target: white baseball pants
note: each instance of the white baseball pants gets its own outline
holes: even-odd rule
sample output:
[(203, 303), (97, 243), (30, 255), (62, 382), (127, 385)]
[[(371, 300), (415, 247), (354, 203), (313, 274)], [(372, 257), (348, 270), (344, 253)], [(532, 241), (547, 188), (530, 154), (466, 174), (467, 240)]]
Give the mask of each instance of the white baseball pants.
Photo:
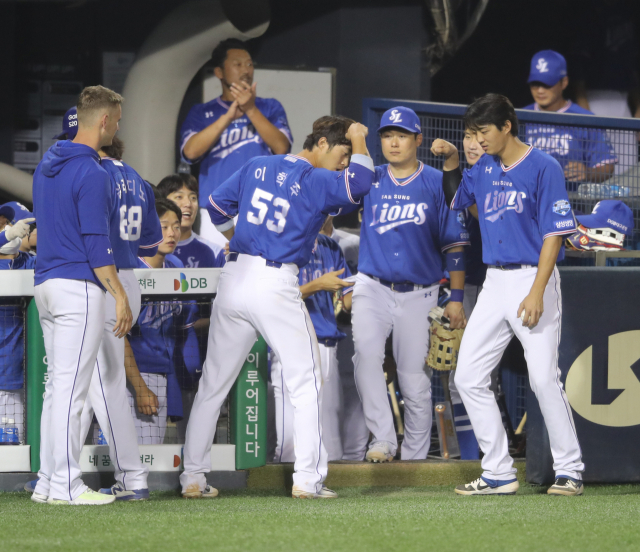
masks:
[(235, 262), (227, 262), (221, 273), (217, 296), (213, 304), (207, 354), (187, 429), (184, 451), (184, 471), (180, 478), (183, 490), (195, 483), (203, 490), (206, 485), (205, 474), (211, 470), (210, 452), (220, 409), (258, 335), (262, 335), (281, 361), (284, 379), (294, 410), (294, 442), (296, 457), (293, 484), (305, 491), (319, 492), (327, 473), (327, 454), (322, 440), (320, 356), (315, 332), (299, 290), (296, 266), (267, 267), (265, 259), (241, 254)]
[[(322, 435), (329, 461), (341, 460), (343, 456), (343, 449), (341, 437), (340, 426), (342, 407), (341, 383), (338, 371), (336, 346), (329, 347), (319, 343), (319, 350), (321, 362), (322, 384)], [(274, 390), (277, 441), (274, 462), (295, 462), (293, 408), (285, 382), (282, 366), (278, 358), (274, 353), (271, 364), (271, 379)]]
[(87, 489), (81, 478), (79, 462), (82, 444), (81, 427), (81, 414), (88, 391), (103, 335), (105, 315), (105, 293), (94, 283), (82, 280), (50, 279), (35, 287), (35, 299), (43, 332), (48, 368), (41, 425), (40, 462), (39, 479), (35, 492), (57, 499), (72, 501)]
[(463, 337), (455, 379), (456, 385), (468, 413), (474, 431), (484, 455), (482, 460), (483, 476), (490, 479), (501, 480), (512, 479), (516, 471), (508, 451), (508, 439), (502, 423), (501, 414), (490, 386), (490, 376), (514, 334), (522, 342), (528, 367), (531, 387), (537, 398), (548, 430), (556, 475), (580, 479), (584, 466), (570, 407), (561, 382), (558, 364), (562, 310), (559, 272), (555, 267), (544, 293), (544, 312), (537, 326), (532, 329), (523, 326), (517, 315), (519, 305), (529, 292), (537, 274), (537, 267), (514, 270), (489, 269), (480, 295)]
[[(116, 301), (111, 295), (106, 294), (106, 314), (103, 329), (103, 336), (82, 417), (81, 437), (85, 438), (90, 428), (94, 412), (109, 446), (110, 457), (114, 467), (114, 478), (128, 490), (147, 489), (148, 466), (141, 464), (136, 431), (130, 412), (126, 388), (126, 375), (124, 366), (125, 346), (124, 339), (117, 338), (113, 332), (116, 321)], [(119, 270), (119, 278), (127, 294), (134, 322), (138, 319), (141, 306), (141, 300), (139, 284), (133, 270)]]
[(405, 407), (404, 415), (405, 435), (401, 451), (402, 460), (426, 459), (430, 445), (432, 421), (432, 408), (430, 371), (424, 366), (429, 346), (429, 310), (437, 305), (439, 285), (435, 285), (415, 291), (403, 293), (393, 291), (366, 275), (358, 273), (353, 294), (352, 321), (355, 351), (354, 360), (355, 381), (361, 398), (367, 425), (374, 437), (369, 447), (378, 442), (385, 442), (389, 445), (391, 454), (395, 454), (397, 449), (397, 438), (387, 394), (387, 386), (382, 368), (386, 340), (393, 329), (393, 353), (396, 361), (399, 384)]

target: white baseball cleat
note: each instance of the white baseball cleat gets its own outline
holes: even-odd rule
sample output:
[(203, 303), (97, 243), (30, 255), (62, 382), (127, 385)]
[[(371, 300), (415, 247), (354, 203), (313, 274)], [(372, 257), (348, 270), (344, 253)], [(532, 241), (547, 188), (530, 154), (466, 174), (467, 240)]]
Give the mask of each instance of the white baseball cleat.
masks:
[(582, 481), (571, 479), (567, 477), (557, 477), (554, 484), (548, 489), (547, 494), (559, 496), (578, 496), (583, 494), (584, 488)]
[(455, 493), (462, 495), (515, 495), (520, 486), (517, 479), (502, 481), (485, 479), (481, 477), (468, 484), (457, 486), (455, 489)]
[(294, 486), (292, 490), (292, 498), (307, 499), (315, 499), (319, 498), (323, 499), (330, 498), (337, 498), (338, 496), (336, 492), (331, 490), (324, 486), (323, 486), (321, 490), (317, 493), (310, 491), (306, 491), (296, 486)]
[(48, 496), (40, 493), (33, 492), (31, 498), (32, 501), (37, 503), (41, 503), (43, 504), (47, 503)]
[(372, 445), (367, 452), (365, 457), (367, 461), (375, 463), (391, 462), (394, 457), (390, 452), (389, 445), (385, 442), (377, 442), (372, 444)]
[(49, 498), (47, 500), (47, 504), (60, 505), (106, 505), (115, 502), (116, 497), (112, 495), (108, 495), (97, 492), (90, 489), (87, 489), (86, 491), (71, 501), (59, 499)]
[(182, 492), (183, 498), (212, 498), (218, 496), (218, 490), (208, 484), (202, 492), (197, 483), (193, 483), (188, 486), (186, 490)]

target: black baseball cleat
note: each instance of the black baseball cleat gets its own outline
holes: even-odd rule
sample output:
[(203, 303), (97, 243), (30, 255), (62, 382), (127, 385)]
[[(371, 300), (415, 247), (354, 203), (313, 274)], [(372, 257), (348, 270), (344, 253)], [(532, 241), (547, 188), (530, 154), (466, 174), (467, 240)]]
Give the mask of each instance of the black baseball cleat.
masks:
[(558, 496), (578, 496), (583, 494), (584, 488), (582, 481), (573, 479), (566, 477), (557, 477), (554, 484), (548, 489), (547, 494)]
[(468, 484), (458, 486), (454, 489), (456, 494), (465, 495), (515, 495), (519, 487), (518, 479), (506, 480), (507, 481), (489, 480), (481, 477)]

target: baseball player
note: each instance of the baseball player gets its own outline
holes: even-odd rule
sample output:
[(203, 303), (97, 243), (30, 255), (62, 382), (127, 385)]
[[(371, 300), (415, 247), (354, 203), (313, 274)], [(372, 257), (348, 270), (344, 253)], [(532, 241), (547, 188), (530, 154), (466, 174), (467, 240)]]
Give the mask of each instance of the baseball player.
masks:
[[(526, 124), (526, 139), (533, 147), (538, 148), (554, 157), (561, 164), (567, 181), (580, 182), (588, 181), (595, 182), (605, 180), (613, 175), (617, 157), (605, 131), (571, 126), (563, 127), (546, 124)], [(545, 50), (535, 54), (531, 61), (528, 81), (534, 102), (523, 109), (539, 111), (593, 115), (593, 113), (563, 98), (563, 92), (569, 84), (566, 60), (561, 54), (551, 50)]]
[[(122, 368), (125, 357), (125, 340), (116, 338), (111, 330), (115, 319), (115, 302), (107, 297), (104, 333), (82, 417), (81, 436), (87, 435), (94, 413), (110, 448), (110, 457), (114, 464), (114, 474), (116, 482), (111, 488), (101, 489), (101, 493), (114, 495), (118, 500), (146, 500), (149, 496), (147, 483), (148, 467), (141, 463), (135, 426), (127, 408), (126, 375)], [(156, 212), (154, 194), (150, 185), (131, 167), (122, 160), (124, 145), (118, 137), (114, 137), (111, 145), (103, 147), (100, 151), (101, 165), (110, 176), (112, 203), (110, 207), (110, 238), (115, 264), (132, 309), (133, 321), (137, 320), (141, 308), (140, 287), (133, 270), (138, 267), (138, 254), (155, 255), (162, 238), (162, 232)]]
[(218, 268), (224, 266), (225, 261), (224, 254), (224, 248), (217, 244), (204, 239), (193, 231), (193, 226), (199, 211), (198, 195), (199, 191), (197, 178), (189, 174), (174, 174), (164, 178), (159, 182), (157, 189), (160, 195), (174, 202), (182, 210), (181, 231), (180, 241), (175, 249), (174, 255), (182, 261), (185, 267), (192, 268)]
[(562, 236), (574, 232), (576, 226), (565, 188), (565, 179), (560, 163), (545, 153), (518, 140), (518, 121), (511, 103), (505, 96), (488, 94), (470, 104), (464, 116), (465, 127), (473, 132), (485, 152), (471, 170), (461, 175), (457, 148), (440, 138), (433, 142), (432, 153), (445, 156), (443, 185), (448, 204), (455, 210), (469, 209), (480, 222), (484, 261), (489, 267), (483, 288), (462, 340), (455, 380), (484, 456), (482, 460), (483, 474), (476, 481), (456, 487), (456, 493), (465, 495), (488, 494), (513, 494), (519, 489), (499, 409), (490, 387), (490, 376), (514, 333), (523, 344), (532, 388), (536, 394), (548, 431), (557, 479), (548, 494), (579, 495), (583, 490), (581, 476), (584, 466), (570, 408), (559, 377), (558, 360), (562, 311), (559, 274), (554, 264), (563, 258)]
[[(205, 104), (198, 104), (192, 107), (181, 129), (182, 140), (180, 148), (182, 159), (189, 164), (200, 162), (200, 190), (199, 201), (202, 206), (208, 205), (208, 197), (215, 189), (253, 157), (273, 154), (284, 154), (289, 152), (293, 141), (284, 108), (277, 100), (257, 97), (253, 63), (247, 44), (237, 39), (227, 39), (218, 44), (211, 54), (216, 77), (220, 79), (223, 92), (221, 96)], [(206, 239), (224, 247), (226, 240), (211, 224), (204, 208), (201, 211), (201, 233)]]
[[(198, 309), (194, 302), (162, 301), (143, 306), (138, 322), (133, 328), (129, 338), (129, 342), (132, 354), (127, 357), (127, 370), (130, 384), (127, 388), (130, 406), (138, 434), (138, 441), (142, 444), (163, 444), (168, 416), (180, 419), (183, 415), (181, 392), (175, 369), (187, 363), (187, 370), (193, 373), (199, 368), (200, 359), (196, 337), (193, 328), (198, 317)], [(140, 259), (140, 268), (184, 268), (183, 263), (172, 254), (180, 238), (181, 212), (178, 206), (170, 200), (158, 199), (156, 207), (162, 228), (163, 241), (154, 256)], [(150, 395), (156, 396), (156, 404), (150, 405), (145, 402)]]
[[(0, 417), (13, 418), (18, 429), (20, 442), (24, 442), (24, 370), (23, 366), (24, 354), (24, 319), (22, 307), (10, 298), (4, 298), (0, 307)], [(17, 237), (0, 248), (0, 270), (35, 269), (35, 257), (19, 250), (22, 240)], [(10, 223), (17, 219), (13, 205), (15, 201), (0, 206), (0, 219), (4, 219)], [(6, 225), (5, 221), (0, 221), (0, 225)]]
[(57, 142), (47, 152), (35, 171), (33, 184), (34, 212), (39, 224), (39, 252), (35, 272), (35, 296), (48, 359), (48, 372), (41, 425), (41, 464), (38, 482), (31, 500), (53, 504), (100, 505), (112, 503), (117, 497), (92, 491), (82, 482), (79, 461), (81, 446), (81, 412), (87, 395), (103, 335), (106, 312), (105, 288), (115, 300), (112, 332), (119, 338), (124, 337), (131, 327), (133, 318), (126, 292), (118, 277), (110, 237), (110, 209), (113, 201), (108, 174), (100, 165), (98, 151), (104, 146), (110, 145), (117, 130), (121, 112), (122, 96), (101, 86), (86, 87), (80, 94), (77, 106), (79, 129), (74, 141)]
[[(294, 409), (294, 439), (296, 460), (292, 494), (293, 498), (334, 498), (337, 494), (323, 486), (327, 471), (327, 454), (322, 440), (320, 358), (316, 335), (298, 287), (298, 268), (308, 264), (316, 237), (328, 214), (344, 206), (356, 203), (369, 191), (373, 177), (373, 165), (366, 147), (367, 128), (349, 119), (329, 116), (317, 119), (300, 155), (261, 157), (251, 160), (211, 194), (208, 207), (212, 222), (230, 241), (230, 253), (222, 272), (212, 314), (207, 355), (188, 426), (184, 451), (185, 470), (180, 476), (184, 497), (207, 497), (205, 475), (210, 469), (210, 452), (220, 408), (257, 336), (261, 334), (281, 361), (284, 378)], [(238, 226), (234, 228), (233, 218), (238, 214)]]
[(464, 327), (465, 317), (462, 305), (464, 293), (464, 246), (469, 244), (468, 233), (463, 221), (447, 209), (441, 189), (442, 173), (417, 160), (417, 149), (423, 141), (419, 118), (410, 108), (396, 107), (384, 113), (378, 130), (384, 155), (390, 164), (377, 167), (373, 187), (364, 200), (358, 273), (353, 294), (353, 325), (355, 378), (368, 427), (373, 436), (365, 457), (370, 462), (385, 462), (393, 459), (397, 450), (397, 440), (383, 369), (385, 341), (393, 329), (393, 350), (396, 361), (399, 384), (405, 403), (405, 434), (401, 454), (403, 460), (426, 458), (430, 444), (432, 416), (430, 373), (424, 368), (429, 346), (429, 311), (437, 305), (439, 284), (443, 276), (443, 253), (451, 276), (452, 298), (444, 314), (450, 318), (454, 328)]
[[(321, 415), (323, 432), (323, 440), (329, 461), (341, 460), (343, 456), (340, 421), (341, 421), (341, 383), (338, 368), (337, 343), (347, 336), (338, 329), (334, 307), (334, 293), (340, 293), (345, 310), (351, 311), (351, 295), (354, 285), (346, 280), (351, 274), (341, 250), (337, 243), (326, 235), (318, 234), (310, 262), (300, 269), (298, 277), (300, 292), (310, 316), (318, 341), (323, 386)], [(274, 354), (271, 365), (271, 380), (274, 388), (275, 400), (277, 443), (275, 457), (275, 462), (291, 462), (295, 460), (293, 425), (293, 409), (288, 391), (285, 385), (282, 365), (278, 357)]]

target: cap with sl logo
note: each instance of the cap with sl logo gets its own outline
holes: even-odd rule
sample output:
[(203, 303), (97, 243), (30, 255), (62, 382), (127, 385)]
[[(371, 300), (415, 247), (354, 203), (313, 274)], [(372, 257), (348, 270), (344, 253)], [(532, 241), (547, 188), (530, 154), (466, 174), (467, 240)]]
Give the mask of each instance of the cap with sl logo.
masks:
[(378, 132), (391, 127), (403, 129), (415, 134), (421, 134), (420, 120), (416, 113), (410, 108), (400, 106), (387, 110), (382, 116)]
[(567, 76), (567, 66), (565, 58), (560, 54), (552, 50), (544, 50), (535, 54), (531, 61), (528, 83), (536, 82), (540, 82), (548, 86), (553, 86), (559, 82), (563, 77)]
[(624, 203), (618, 200), (602, 200), (596, 204), (591, 214), (578, 216), (576, 217), (579, 223), (588, 228), (610, 228), (626, 235), (630, 235), (634, 227), (634, 218), (632, 210)]

